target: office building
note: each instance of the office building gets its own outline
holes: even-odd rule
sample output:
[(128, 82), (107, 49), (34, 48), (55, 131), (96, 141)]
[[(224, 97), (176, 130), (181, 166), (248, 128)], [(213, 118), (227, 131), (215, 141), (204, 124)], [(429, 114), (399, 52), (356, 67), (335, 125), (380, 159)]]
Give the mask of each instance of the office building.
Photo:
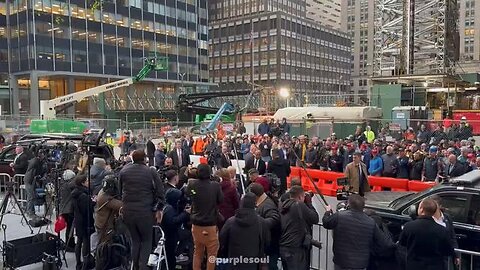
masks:
[[(347, 34), (305, 18), (306, 1), (247, 1), (237, 0), (236, 6), (228, 6), (232, 1), (214, 1), (210, 3), (209, 15), (211, 19), (210, 30), (210, 72), (211, 82), (218, 84), (217, 90), (232, 90), (251, 89), (253, 85), (262, 92), (258, 101), (253, 107), (262, 107), (271, 110), (287, 104), (293, 106), (302, 106), (306, 104), (320, 104), (322, 97), (328, 96), (335, 101), (339, 95), (349, 91), (350, 85), (350, 41)], [(279, 97), (278, 90), (286, 87), (290, 92), (290, 96), (287, 101)], [(258, 3), (253, 7), (247, 3)], [(244, 97), (236, 99), (244, 102)]]
[[(374, 73), (375, 43), (375, 8), (375, 2), (382, 2), (384, 1), (366, 0), (342, 0), (341, 5), (342, 30), (348, 33), (352, 39), (352, 92), (366, 95), (369, 88), (369, 79)], [(469, 0), (461, 1), (457, 0), (455, 4), (459, 7), (458, 21), (459, 46), (455, 46), (449, 50), (457, 49), (457, 52), (447, 51), (446, 54), (453, 54), (451, 58), (455, 59), (457, 53), (459, 58), (456, 64), (456, 72), (460, 74), (467, 73), (480, 73), (480, 17), (475, 15), (480, 14), (480, 0)], [(437, 2), (437, 6), (446, 3), (450, 9), (454, 6), (455, 1), (448, 1), (442, 0)], [(412, 68), (413, 73), (432, 71), (428, 68)], [(393, 5), (398, 2), (397, 9), (402, 9), (402, 0), (396, 0), (388, 2)], [(401, 20), (397, 21), (398, 28), (395, 32), (400, 32), (403, 26)], [(396, 66), (400, 66), (400, 59), (402, 58), (397, 57)], [(397, 13), (397, 18), (404, 15), (401, 13)], [(416, 56), (417, 60), (426, 55), (421, 56)], [(456, 41), (451, 44), (446, 44), (449, 46), (456, 43)], [(422, 59), (422, 63), (429, 62)], [(457, 14), (454, 10), (451, 14)], [(390, 21), (394, 22), (394, 16)], [(398, 68), (396, 72), (401, 72)], [(421, 1), (415, 1), (421, 4)], [(427, 52), (422, 49), (421, 52)]]
[(168, 57), (168, 71), (152, 72), (143, 82), (96, 97), (76, 105), (74, 110), (68, 111), (79, 116), (91, 115), (118, 117), (114, 112), (141, 112), (155, 114), (161, 111), (174, 109), (174, 101), (177, 91), (188, 89), (198, 91), (208, 87), (208, 50), (207, 4), (206, 0), (132, 0), (108, 1), (60, 0), (19, 0), (0, 3), (0, 62), (3, 83), (6, 74), (10, 74), (9, 87), (3, 91), (10, 91), (11, 113), (39, 115), (39, 100), (49, 99), (127, 77), (135, 76), (142, 67), (146, 57)]
[(306, 0), (306, 14), (307, 18), (333, 28), (334, 29), (341, 29), (341, 0)]
[(464, 0), (462, 1), (458, 0), (459, 10), (459, 25), (458, 23), (460, 40), (460, 57), (457, 69), (457, 73), (480, 73), (480, 0)]

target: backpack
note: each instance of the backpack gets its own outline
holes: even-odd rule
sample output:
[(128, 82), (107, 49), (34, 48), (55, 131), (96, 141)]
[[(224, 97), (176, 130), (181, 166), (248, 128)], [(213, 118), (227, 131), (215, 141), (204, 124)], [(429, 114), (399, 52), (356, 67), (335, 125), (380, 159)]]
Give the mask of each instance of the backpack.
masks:
[(96, 251), (96, 270), (124, 269), (126, 270), (129, 269), (130, 243), (127, 235), (114, 232), (110, 240), (98, 244)]

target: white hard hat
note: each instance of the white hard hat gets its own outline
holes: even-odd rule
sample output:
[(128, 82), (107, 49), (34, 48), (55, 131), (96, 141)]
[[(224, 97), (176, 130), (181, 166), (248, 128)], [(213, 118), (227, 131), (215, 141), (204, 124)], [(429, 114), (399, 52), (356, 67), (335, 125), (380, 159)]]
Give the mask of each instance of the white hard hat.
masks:
[(106, 134), (107, 137), (111, 137), (111, 134), (109, 133)]

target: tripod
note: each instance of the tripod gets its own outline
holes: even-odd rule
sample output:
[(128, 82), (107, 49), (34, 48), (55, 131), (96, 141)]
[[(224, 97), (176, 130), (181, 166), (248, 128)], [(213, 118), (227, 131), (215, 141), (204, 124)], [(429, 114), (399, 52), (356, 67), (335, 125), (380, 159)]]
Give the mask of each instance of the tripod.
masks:
[(6, 183), (7, 185), (7, 191), (1, 205), (0, 206), (0, 224), (3, 224), (3, 219), (6, 214), (10, 214), (12, 210), (8, 211), (7, 210), (8, 204), (11, 198), (12, 200), (13, 198), (13, 207), (17, 206), (20, 211), (22, 217), (21, 221), (25, 220), (25, 222), (29, 228), (30, 229), (30, 233), (33, 234), (33, 230), (29, 223), (21, 206), (13, 191), (13, 187), (15, 183), (11, 181), (10, 181)]

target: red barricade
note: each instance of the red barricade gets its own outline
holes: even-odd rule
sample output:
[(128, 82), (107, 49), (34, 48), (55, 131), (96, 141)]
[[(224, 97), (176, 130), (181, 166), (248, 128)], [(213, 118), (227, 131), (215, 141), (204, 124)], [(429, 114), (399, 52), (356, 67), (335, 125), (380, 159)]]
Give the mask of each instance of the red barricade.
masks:
[(408, 190), (410, 191), (414, 191), (416, 192), (425, 190), (430, 188), (436, 185), (436, 183), (434, 182), (429, 182), (413, 181), (409, 181), (408, 186)]
[(205, 157), (200, 157), (199, 160), (200, 160), (200, 164), (208, 164), (208, 159)]
[(408, 182), (410, 182), (406, 179), (401, 179), (384, 177), (370, 176), (368, 178), (370, 186), (373, 186), (372, 191), (380, 191), (384, 189), (385, 188), (389, 188), (393, 191), (408, 191)]

